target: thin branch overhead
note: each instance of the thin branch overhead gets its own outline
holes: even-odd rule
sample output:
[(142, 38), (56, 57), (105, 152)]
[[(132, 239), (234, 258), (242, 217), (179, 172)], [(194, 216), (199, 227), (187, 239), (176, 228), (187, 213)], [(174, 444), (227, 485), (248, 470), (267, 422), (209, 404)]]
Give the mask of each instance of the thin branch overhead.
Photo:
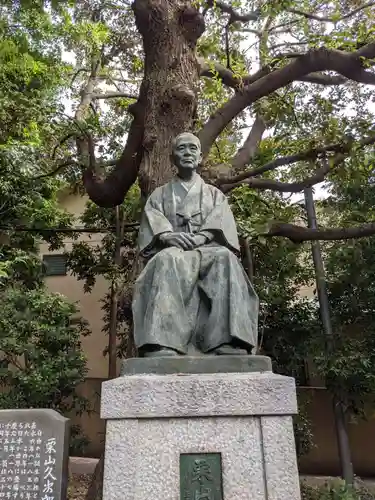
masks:
[(134, 100), (138, 100), (138, 96), (131, 94), (130, 94), (123, 92), (109, 92), (105, 93), (98, 93), (92, 94), (92, 99), (99, 99), (120, 98), (125, 98)]
[(323, 161), (323, 166), (315, 171), (313, 175), (297, 182), (287, 183), (271, 179), (265, 179), (251, 178), (241, 181), (229, 184), (222, 184), (220, 187), (223, 192), (226, 193), (239, 186), (245, 184), (252, 188), (255, 188), (261, 190), (268, 190), (291, 193), (297, 193), (308, 187), (310, 187), (323, 181), (328, 173), (344, 159), (343, 155), (340, 156), (340, 161), (337, 159), (331, 166), (331, 163), (327, 161)]
[(242, 146), (239, 150), (236, 156), (235, 155), (231, 162), (231, 167), (236, 170), (241, 169), (255, 156), (264, 133), (267, 127), (267, 125), (263, 117), (258, 113), (250, 130), (247, 138)]
[(325, 156), (329, 153), (349, 154), (352, 150), (364, 147), (375, 143), (375, 135), (372, 135), (359, 141), (354, 141), (351, 139), (346, 141), (310, 149), (299, 153), (278, 158), (269, 162), (262, 166), (247, 170), (236, 176), (218, 181), (219, 185), (228, 184), (239, 183), (249, 178), (257, 176), (276, 169), (282, 166), (292, 165), (293, 164), (300, 161), (309, 161), (314, 160), (320, 156)]
[(52, 171), (39, 175), (33, 178), (33, 180), (36, 180), (45, 178), (49, 177), (53, 177), (64, 170), (66, 167), (71, 166), (76, 164), (75, 160), (71, 159), (70, 159), (58, 164)]
[(256, 21), (259, 19), (261, 12), (258, 10), (256, 10), (246, 14), (241, 14), (237, 11), (230, 5), (222, 1), (216, 0), (206, 0), (207, 7), (212, 8), (217, 8), (223, 13), (229, 14), (230, 18), (229, 19), (229, 25), (235, 22), (239, 22), (246, 23), (250, 21)]
[[(33, 233), (59, 233), (63, 234), (78, 233), (97, 233), (116, 232), (116, 226), (90, 227), (78, 227), (66, 228), (60, 227), (50, 228), (30, 227), (23, 225), (17, 225), (15, 226), (0, 226), (0, 231), (28, 232)], [(133, 222), (129, 223), (124, 223), (124, 231), (127, 232), (136, 231), (139, 227), (139, 222)]]
[(360, 226), (340, 228), (331, 228), (313, 229), (297, 225), (286, 223), (276, 223), (272, 224), (268, 231), (261, 235), (263, 236), (270, 237), (285, 237), (295, 243), (300, 243), (307, 241), (326, 240), (324, 241), (356, 239), (371, 236), (375, 234), (375, 222), (367, 223)]
[[(268, 190), (291, 193), (296, 193), (324, 181), (326, 176), (342, 164), (350, 151), (354, 149), (354, 145), (358, 149), (375, 143), (375, 135), (354, 143), (352, 142), (339, 145), (338, 144), (329, 146), (331, 149), (327, 151), (327, 147), (314, 149), (298, 155), (293, 155), (278, 159), (263, 166), (238, 176), (231, 179), (221, 179), (217, 182), (221, 190), (226, 193), (237, 187), (244, 185), (261, 190)], [(289, 183), (271, 179), (254, 178), (254, 176), (267, 171), (273, 170), (282, 165), (288, 165), (301, 160), (311, 160), (323, 154), (322, 166), (316, 170), (314, 174), (300, 181)], [(335, 151), (337, 154), (329, 159), (325, 156), (328, 151)]]
[[(241, 76), (235, 75), (231, 70), (216, 62), (210, 61), (205, 61), (203, 58), (199, 57), (197, 59), (200, 69), (201, 76), (211, 78), (219, 78), (225, 86), (238, 90), (251, 84), (271, 72), (271, 67), (265, 67), (256, 72), (257, 73)], [(326, 86), (341, 85), (349, 82), (350, 80), (342, 76), (336, 75), (327, 75), (323, 73), (315, 72), (309, 74), (296, 79), (296, 81), (302, 81)], [(297, 57), (294, 53), (292, 58)], [(304, 54), (298, 54), (297, 56), (303, 55)], [(290, 54), (287, 55), (291, 58)]]
[(370, 1), (363, 5), (356, 8), (350, 12), (342, 16), (332, 16), (328, 17), (324, 16), (319, 16), (319, 15), (307, 12), (296, 9), (288, 9), (287, 11), (291, 13), (305, 17), (305, 18), (321, 22), (336, 23), (350, 18), (362, 11), (368, 8), (375, 6), (375, 1)]
[[(78, 162), (78, 160), (72, 158), (68, 158), (68, 159), (58, 164), (55, 168), (50, 171), (43, 174), (37, 176), (32, 179), (35, 180), (41, 179), (49, 177), (53, 177), (62, 172), (66, 168), (70, 166), (74, 166), (80, 168), (82, 167)], [(114, 159), (115, 160), (109, 160), (97, 162), (98, 164), (98, 168), (102, 169), (107, 167), (111, 167), (116, 165), (118, 160)]]

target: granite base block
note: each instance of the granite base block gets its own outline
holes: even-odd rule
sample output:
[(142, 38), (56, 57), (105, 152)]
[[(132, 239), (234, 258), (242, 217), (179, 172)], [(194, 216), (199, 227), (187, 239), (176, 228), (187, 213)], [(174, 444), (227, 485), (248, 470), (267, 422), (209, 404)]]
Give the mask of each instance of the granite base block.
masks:
[(107, 381), (102, 384), (101, 406), (101, 417), (105, 419), (140, 418), (192, 417), (267, 415), (271, 414), (290, 415), (297, 413), (297, 408), (295, 392), (295, 382), (293, 378), (277, 375), (270, 372), (262, 373), (225, 373), (190, 375), (186, 374), (162, 375), (139, 375), (125, 376), (112, 380)]
[(206, 355), (202, 356), (187, 356), (144, 358), (132, 358), (124, 360), (121, 367), (121, 376), (141, 374), (156, 374), (161, 375), (174, 374), (235, 373), (261, 372), (272, 371), (272, 365), (271, 360), (268, 356), (254, 355), (247, 355), (225, 356)]
[(180, 482), (179, 459), (181, 453), (221, 453), (222, 464), (223, 500), (300, 500), (299, 483), (292, 420), (292, 414), (297, 412), (294, 379), (268, 373), (246, 373), (178, 375), (132, 375), (105, 382), (102, 391), (102, 417), (107, 419), (103, 500), (186, 500), (180, 497)]

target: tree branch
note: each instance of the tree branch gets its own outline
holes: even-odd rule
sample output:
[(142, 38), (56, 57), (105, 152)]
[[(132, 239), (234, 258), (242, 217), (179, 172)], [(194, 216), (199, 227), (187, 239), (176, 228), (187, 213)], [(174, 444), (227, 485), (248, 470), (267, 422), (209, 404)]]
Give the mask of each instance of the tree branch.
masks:
[(256, 10), (247, 14), (241, 14), (234, 10), (232, 6), (226, 4), (226, 3), (219, 0), (207, 0), (207, 6), (210, 8), (214, 7), (217, 8), (223, 12), (230, 15), (229, 24), (236, 22), (241, 22), (246, 23), (250, 21), (257, 21), (260, 16), (260, 11)]
[(216, 138), (235, 117), (248, 106), (263, 97), (270, 94), (276, 90), (312, 73), (327, 70), (334, 71), (350, 79), (358, 82), (375, 84), (375, 74), (364, 70), (361, 57), (371, 58), (375, 57), (375, 43), (371, 43), (355, 52), (351, 53), (330, 49), (323, 48), (311, 51), (295, 59), (284, 67), (263, 76), (246, 87), (242, 92), (235, 95), (214, 113), (199, 133), (203, 154), (207, 154)]
[(294, 25), (300, 22), (298, 19), (294, 19), (271, 27), (269, 28), (269, 32), (276, 32), (280, 33), (285, 31), (276, 31), (284, 28), (289, 28)]
[(281, 192), (295, 193), (299, 192), (308, 187), (310, 187), (323, 181), (328, 173), (335, 167), (345, 159), (344, 155), (340, 155), (341, 157), (334, 161), (333, 164), (328, 161), (324, 161), (322, 167), (316, 170), (316, 172), (311, 176), (301, 181), (289, 183), (286, 183), (271, 179), (262, 179), (252, 178), (237, 182), (228, 184), (223, 184), (219, 187), (223, 193), (226, 193), (237, 187), (245, 184), (252, 188), (255, 188), (261, 190), (269, 190)]
[(51, 158), (54, 159), (56, 159), (55, 158), (58, 148), (68, 141), (70, 139), (74, 137), (76, 137), (77, 133), (75, 131), (68, 134), (61, 139), (59, 141), (55, 146), (52, 152), (52, 154)]
[[(105, 179), (100, 176), (91, 169), (87, 169), (83, 175), (83, 181), (87, 192), (91, 200), (98, 205), (102, 207), (112, 207), (121, 204), (127, 192), (137, 179), (138, 171), (142, 156), (142, 145), (144, 129), (144, 120), (145, 108), (141, 97), (134, 105), (129, 107), (134, 116), (132, 123), (129, 130), (126, 146), (122, 154), (111, 173)], [(142, 86), (140, 96), (143, 96)]]
[[(233, 184), (240, 185), (242, 180), (243, 181), (247, 179), (276, 169), (281, 166), (290, 165), (299, 161), (311, 161), (328, 153), (340, 153), (334, 158), (335, 164), (342, 155), (343, 158), (355, 148), (361, 148), (375, 143), (375, 134), (359, 141), (355, 142), (353, 140), (349, 140), (346, 142), (336, 143), (321, 147), (313, 148), (303, 152), (275, 159), (260, 167), (248, 170), (238, 175), (231, 178), (217, 180), (219, 185), (231, 185)], [(268, 179), (264, 180), (268, 182)]]
[(70, 83), (70, 87), (72, 88), (75, 81), (78, 76), (81, 72), (89, 72), (92, 70), (82, 67), (84, 68), (78, 68), (72, 76), (71, 82)]
[(269, 237), (279, 236), (288, 238), (295, 243), (301, 243), (305, 241), (326, 240), (339, 240), (356, 239), (371, 236), (375, 234), (375, 223), (368, 223), (358, 227), (340, 228), (311, 229), (305, 227), (287, 223), (273, 223), (267, 233), (262, 234), (262, 236)]
[(209, 61), (206, 62), (202, 57), (197, 57), (197, 61), (199, 65), (200, 69), (200, 75), (204, 77), (213, 78), (218, 76), (223, 83), (225, 85), (236, 90), (254, 81), (252, 76), (248, 75), (242, 78), (235, 76), (232, 71), (219, 63), (216, 63)]
[(100, 93), (92, 94), (92, 99), (99, 99), (118, 98), (125, 98), (137, 100), (138, 96), (122, 92), (109, 92), (107, 93), (102, 94)]
[(240, 30), (242, 34), (243, 33), (251, 33), (257, 35), (259, 38), (261, 35), (261, 31), (259, 30), (254, 29), (250, 28), (244, 28)]
[(49, 177), (52, 177), (68, 166), (76, 164), (75, 160), (71, 159), (68, 160), (60, 164), (54, 169), (51, 171), (44, 174), (39, 175), (33, 178), (33, 180), (36, 180)]
[(328, 86), (340, 85), (348, 83), (350, 80), (344, 77), (337, 75), (326, 75), (318, 72), (314, 72), (300, 78), (299, 81), (301, 81)]
[(269, 47), (269, 50), (281, 49), (279, 48), (284, 47), (301, 46), (308, 45), (309, 42), (307, 41), (303, 41), (289, 42), (290, 41), (286, 42), (278, 43)]
[[(64, 169), (69, 166), (74, 165), (77, 167), (81, 167), (80, 166), (75, 159), (71, 158), (59, 164), (52, 170), (44, 174), (39, 175), (33, 178), (33, 180), (36, 180), (49, 177), (53, 177), (54, 176)], [(109, 160), (105, 161), (99, 162), (98, 167), (101, 168), (105, 167), (114, 166), (116, 165), (118, 160)]]
[[(204, 77), (213, 78), (218, 77), (224, 85), (235, 90), (240, 90), (263, 77), (271, 72), (271, 67), (265, 67), (253, 74), (245, 75), (242, 77), (235, 76), (230, 69), (228, 69), (219, 63), (213, 63), (207, 62), (202, 58), (198, 56), (197, 60), (200, 67), (200, 75)], [(335, 85), (340, 85), (350, 82), (347, 78), (337, 75), (327, 75), (317, 72), (313, 72), (309, 74), (296, 79), (296, 81), (301, 81), (328, 86)], [(289, 55), (287, 56), (295, 58), (296, 54)]]
[(265, 57), (269, 55), (269, 51), (267, 46), (269, 37), (269, 29), (271, 26), (274, 20), (275, 16), (273, 15), (269, 15), (266, 20), (261, 32), (261, 36), (259, 38), (259, 46), (258, 50), (259, 54), (259, 58), (260, 66), (263, 67), (265, 66)]
[[(81, 99), (75, 113), (75, 121), (80, 124), (86, 120), (88, 114), (88, 110), (91, 109), (92, 98), (98, 74), (101, 68), (101, 56), (97, 53), (93, 51), (91, 58), (91, 72), (81, 92)], [(80, 137), (76, 137), (77, 154), (79, 159), (79, 162), (87, 168), (93, 168), (93, 163), (95, 163), (95, 156), (93, 156), (93, 148), (90, 149), (90, 141), (92, 141), (91, 135), (86, 132)]]
[(231, 163), (232, 168), (236, 170), (242, 168), (249, 163), (251, 159), (255, 156), (259, 146), (259, 144), (266, 129), (266, 125), (265, 121), (261, 115), (257, 113), (255, 120), (247, 138), (235, 157), (233, 159)]
[(350, 12), (338, 18), (336, 17), (326, 17), (313, 14), (295, 9), (287, 9), (287, 12), (302, 16), (309, 19), (318, 21), (323, 22), (336, 23), (350, 18), (359, 12), (365, 9), (375, 5), (375, 1), (371, 1), (356, 8)]
[(230, 48), (229, 45), (229, 34), (230, 22), (228, 22), (225, 28), (225, 46), (227, 62), (227, 67), (230, 71), (231, 69)]

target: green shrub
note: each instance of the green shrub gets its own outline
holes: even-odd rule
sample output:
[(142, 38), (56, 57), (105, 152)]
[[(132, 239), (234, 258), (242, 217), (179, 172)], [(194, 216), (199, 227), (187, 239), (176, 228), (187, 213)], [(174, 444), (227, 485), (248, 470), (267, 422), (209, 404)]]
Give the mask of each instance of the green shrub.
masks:
[[(23, 287), (6, 287), (0, 293), (1, 314), (0, 319), (0, 408), (51, 408), (67, 416), (79, 414), (89, 410), (88, 400), (77, 394), (76, 387), (84, 381), (87, 371), (86, 360), (81, 347), (81, 335), (89, 334), (86, 324), (80, 319), (72, 319), (77, 312), (76, 307), (59, 294), (49, 292), (43, 284), (29, 291)], [(77, 444), (80, 448), (87, 443), (85, 437), (81, 435), (80, 430), (75, 425), (72, 429), (72, 452), (78, 453)]]
[(301, 487), (301, 500), (375, 500), (375, 493), (366, 488), (363, 484), (358, 483), (354, 489), (347, 488), (342, 481), (338, 482), (327, 483), (323, 486), (311, 486), (302, 480)]

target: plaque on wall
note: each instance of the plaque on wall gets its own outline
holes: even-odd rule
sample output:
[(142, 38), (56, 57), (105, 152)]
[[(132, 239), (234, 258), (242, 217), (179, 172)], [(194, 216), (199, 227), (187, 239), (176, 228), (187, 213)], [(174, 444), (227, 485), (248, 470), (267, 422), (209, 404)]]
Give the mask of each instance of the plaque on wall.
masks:
[(196, 453), (191, 454), (180, 454), (180, 500), (223, 500), (222, 471), (221, 453)]

